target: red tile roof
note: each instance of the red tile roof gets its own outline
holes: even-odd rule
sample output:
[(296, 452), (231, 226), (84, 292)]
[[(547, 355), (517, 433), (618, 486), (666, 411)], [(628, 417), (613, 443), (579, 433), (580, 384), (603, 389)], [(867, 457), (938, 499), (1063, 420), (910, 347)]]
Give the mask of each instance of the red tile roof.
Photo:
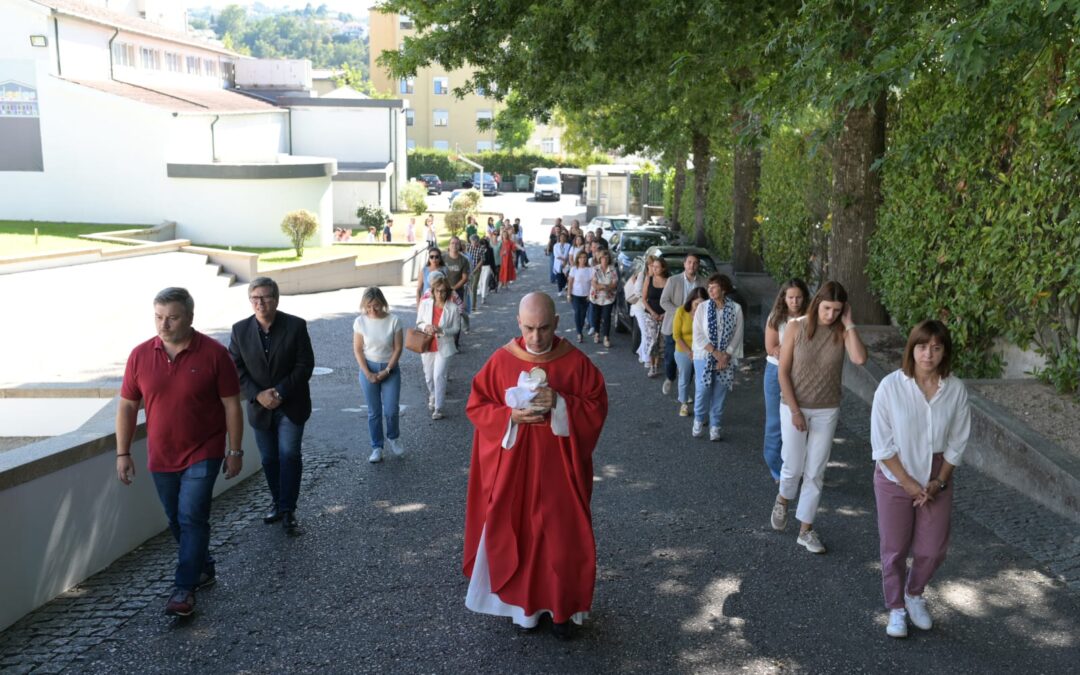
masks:
[(240, 93), (222, 89), (173, 89), (158, 87), (151, 88), (145, 86), (110, 80), (102, 81), (61, 78), (69, 82), (174, 112), (194, 112), (217, 113), (278, 111), (283, 109), (270, 103), (253, 98)]
[(59, 14), (74, 17), (126, 31), (177, 42), (228, 55), (239, 56), (235, 53), (221, 46), (200, 40), (183, 31), (178, 31), (147, 20), (107, 9), (103, 7), (76, 0), (30, 0), (38, 4), (49, 8)]

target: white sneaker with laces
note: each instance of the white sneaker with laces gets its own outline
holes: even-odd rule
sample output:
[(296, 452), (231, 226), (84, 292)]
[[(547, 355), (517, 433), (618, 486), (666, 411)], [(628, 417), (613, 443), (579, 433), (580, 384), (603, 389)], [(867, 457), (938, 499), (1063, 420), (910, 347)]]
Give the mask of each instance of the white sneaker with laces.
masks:
[(443, 413), (440, 409), (435, 409), (432, 414), (432, 420), (440, 420), (445, 418)]
[(379, 463), (382, 459), (382, 448), (374, 448), (370, 456), (368, 461), (372, 463)]
[(895, 638), (906, 638), (908, 634), (907, 623), (907, 612), (902, 609), (891, 609), (886, 630), (888, 636)]
[(710, 427), (709, 432), (709, 441), (716, 442), (721, 440), (721, 427)]
[(696, 419), (693, 423), (692, 432), (692, 436), (696, 438), (700, 438), (703, 434), (704, 424)]
[(400, 457), (406, 452), (399, 438), (397, 439), (387, 439), (390, 446), (391, 451), (395, 456)]
[(665, 380), (662, 386), (662, 393), (666, 396), (671, 394), (672, 390), (673, 381), (669, 379), (665, 379)]
[(912, 624), (922, 630), (930, 630), (933, 625), (932, 618), (927, 608), (925, 599), (921, 596), (910, 596), (905, 593), (904, 597), (907, 614), (910, 618)]
[(679, 416), (684, 417), (689, 417), (691, 413), (690, 405), (686, 403), (681, 403), (679, 411)]
[(788, 516), (787, 504), (780, 501), (779, 496), (774, 504), (771, 514), (770, 521), (771, 527), (777, 531), (782, 531), (787, 528)]
[(815, 530), (811, 530), (801, 531), (797, 539), (797, 543), (813, 553), (820, 554), (825, 553), (826, 549), (820, 540)]

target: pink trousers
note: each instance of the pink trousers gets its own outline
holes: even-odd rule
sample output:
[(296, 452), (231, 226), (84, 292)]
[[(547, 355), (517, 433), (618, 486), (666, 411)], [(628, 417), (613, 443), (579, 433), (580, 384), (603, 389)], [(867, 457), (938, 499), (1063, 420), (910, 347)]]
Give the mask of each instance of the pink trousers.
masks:
[[(952, 483), (932, 501), (918, 508), (912, 506), (912, 499), (901, 486), (886, 478), (879, 467), (874, 471), (874, 484), (877, 508), (884, 600), (888, 609), (904, 609), (904, 592), (912, 596), (920, 595), (946, 556), (949, 542), (954, 489)], [(937, 476), (943, 459), (943, 454), (936, 454), (933, 459), (931, 477)], [(907, 563), (909, 554), (913, 560), (909, 572)]]

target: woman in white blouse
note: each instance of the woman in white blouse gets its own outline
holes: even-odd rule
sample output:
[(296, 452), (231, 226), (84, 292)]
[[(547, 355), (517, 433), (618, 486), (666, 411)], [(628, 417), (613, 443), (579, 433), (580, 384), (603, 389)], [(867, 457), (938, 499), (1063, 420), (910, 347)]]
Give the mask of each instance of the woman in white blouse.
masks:
[(404, 448), (399, 439), (399, 406), (401, 375), (398, 365), (402, 353), (403, 341), (402, 331), (399, 319), (389, 312), (389, 306), (381, 290), (375, 286), (365, 289), (360, 306), (361, 313), (354, 322), (353, 350), (360, 372), (360, 382), (368, 408), (368, 425), (372, 450), (369, 461), (373, 463), (381, 461), (384, 442), (383, 423), (385, 418), (385, 438), (395, 456), (402, 456)]
[[(874, 485), (877, 505), (884, 598), (890, 612), (886, 634), (898, 638), (907, 637), (907, 619), (919, 629), (928, 630), (933, 626), (922, 592), (945, 558), (949, 542), (953, 492), (951, 481), (953, 470), (960, 462), (969, 437), (970, 417), (966, 387), (957, 377), (951, 375), (952, 342), (947, 327), (938, 320), (922, 321), (910, 333), (901, 368), (885, 377), (876, 390), (871, 415), (871, 442), (875, 464)], [(909, 555), (913, 560), (909, 571), (907, 561)]]
[(709, 427), (709, 441), (721, 441), (721, 423), (724, 403), (727, 393), (733, 386), (737, 360), (743, 356), (744, 321), (741, 308), (729, 295), (733, 290), (733, 283), (725, 274), (712, 274), (707, 283), (708, 301), (701, 303), (695, 311), (692, 325), (695, 380), (694, 420), (692, 430), (693, 437), (701, 437), (707, 419)]
[(444, 405), (448, 365), (450, 357), (457, 353), (455, 338), (461, 329), (461, 313), (459, 308), (453, 301), (449, 301), (451, 292), (449, 284), (444, 276), (434, 275), (431, 284), (431, 294), (421, 300), (417, 312), (417, 329), (434, 336), (429, 351), (421, 355), (425, 380), (429, 393), (428, 407), (432, 412), (432, 419), (439, 420), (444, 418)]

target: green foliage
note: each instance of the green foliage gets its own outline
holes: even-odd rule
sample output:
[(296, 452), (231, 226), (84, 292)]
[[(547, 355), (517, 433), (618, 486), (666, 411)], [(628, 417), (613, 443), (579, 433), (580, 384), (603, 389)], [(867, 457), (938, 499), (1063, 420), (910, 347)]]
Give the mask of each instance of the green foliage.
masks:
[(387, 99), (394, 98), (392, 94), (385, 93), (378, 91), (368, 77), (367, 67), (366, 64), (359, 65), (355, 67), (348, 63), (341, 64), (341, 72), (335, 79), (335, 83), (338, 87), (347, 86), (373, 99)]
[(399, 192), (399, 200), (404, 203), (409, 213), (418, 216), (422, 215), (427, 209), (427, 189), (424, 184), (416, 180), (410, 180), (403, 189)]
[(469, 216), (475, 217), (478, 212), (483, 199), (482, 193), (476, 189), (463, 190), (451, 204), (451, 210), (445, 217), (444, 222), (451, 236), (459, 236), (465, 227)]
[(309, 58), (315, 68), (332, 68), (350, 64), (366, 79), (368, 64), (368, 45), (363, 41), (338, 39), (332, 34), (328, 24), (320, 20), (319, 11), (278, 14), (251, 19), (244, 8), (237, 5), (229, 5), (221, 10), (214, 21), (213, 28), (217, 34), (229, 48), (260, 58), (296, 59)]
[(762, 151), (761, 183), (758, 194), (758, 222), (760, 226), (754, 247), (762, 252), (766, 270), (780, 283), (795, 276), (801, 278), (813, 287), (823, 282), (827, 268), (829, 224), (829, 202), (831, 183), (831, 166), (826, 147), (815, 140), (813, 131), (784, 126), (772, 133)]
[(366, 230), (374, 227), (376, 234), (380, 233), (387, 220), (390, 216), (385, 210), (376, 205), (364, 203), (359, 206), (356, 212), (360, 226)]
[(319, 225), (317, 216), (309, 211), (301, 209), (287, 213), (281, 224), (281, 231), (289, 237), (298, 258), (303, 257), (304, 243), (318, 231)]
[[(733, 238), (733, 167), (730, 153), (721, 148), (719, 157), (713, 163), (705, 214), (705, 228), (708, 246), (718, 260), (730, 260), (732, 254)], [(687, 170), (687, 184), (680, 206), (680, 211), (677, 218), (682, 226), (683, 239), (689, 244), (693, 244), (694, 202), (694, 170)], [(666, 214), (673, 218), (674, 169), (670, 169), (663, 175), (663, 205)]]
[(515, 115), (504, 109), (497, 114), (493, 122), (496, 133), (496, 140), (503, 149), (513, 151), (525, 147), (535, 128), (535, 124), (531, 119)]
[[(610, 159), (607, 155), (597, 154), (582, 156), (553, 156), (540, 153), (517, 151), (500, 151), (473, 153), (463, 153), (463, 156), (482, 165), (485, 173), (499, 173), (505, 181), (515, 174), (530, 175), (533, 168), (539, 167), (584, 169), (590, 164), (610, 163)], [(408, 152), (408, 172), (410, 177), (415, 177), (421, 174), (437, 174), (444, 180), (452, 180), (460, 173), (471, 173), (475, 170), (467, 165), (451, 160), (452, 151), (427, 148), (416, 148)]]

